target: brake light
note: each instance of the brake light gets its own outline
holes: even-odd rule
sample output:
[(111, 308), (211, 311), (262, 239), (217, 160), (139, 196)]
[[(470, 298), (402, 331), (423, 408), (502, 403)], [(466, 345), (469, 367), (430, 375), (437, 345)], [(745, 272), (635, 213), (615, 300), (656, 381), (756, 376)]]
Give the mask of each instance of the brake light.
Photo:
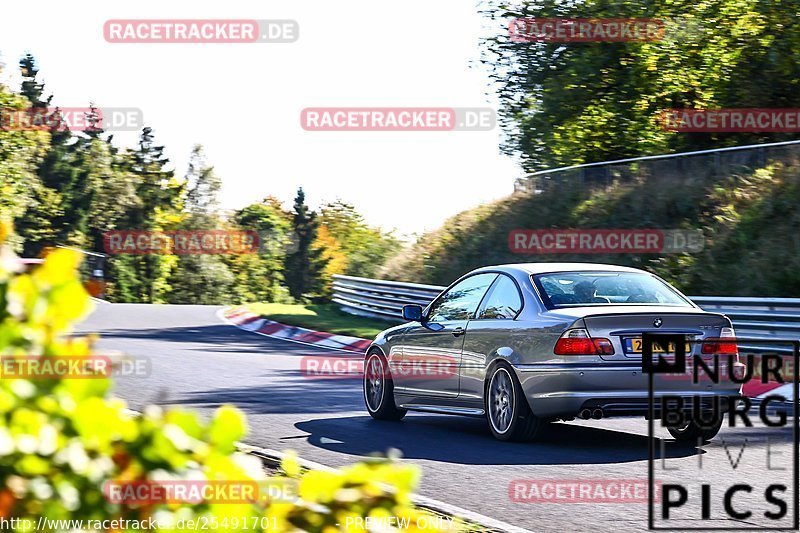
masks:
[(738, 345), (735, 336), (735, 332), (733, 328), (729, 327), (722, 327), (719, 338), (706, 338), (703, 342), (701, 353), (705, 355), (717, 354), (722, 355), (738, 355)]
[(585, 329), (572, 329), (564, 332), (558, 340), (555, 346), (554, 351), (555, 355), (613, 355), (615, 352), (612, 344), (610, 340), (606, 338), (600, 338), (592, 339)]

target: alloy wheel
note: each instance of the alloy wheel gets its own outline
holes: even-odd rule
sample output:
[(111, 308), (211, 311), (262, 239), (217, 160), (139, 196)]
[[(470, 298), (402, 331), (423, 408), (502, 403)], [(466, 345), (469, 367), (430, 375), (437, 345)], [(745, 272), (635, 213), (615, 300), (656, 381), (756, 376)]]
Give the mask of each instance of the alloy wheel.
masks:
[(511, 376), (505, 368), (500, 367), (495, 372), (490, 383), (488, 404), (490, 421), (497, 432), (501, 434), (507, 432), (513, 420), (514, 412), (514, 388)]
[(372, 355), (367, 363), (365, 370), (365, 399), (370, 410), (377, 411), (381, 406), (383, 400), (384, 382), (384, 370), (383, 363), (378, 355)]

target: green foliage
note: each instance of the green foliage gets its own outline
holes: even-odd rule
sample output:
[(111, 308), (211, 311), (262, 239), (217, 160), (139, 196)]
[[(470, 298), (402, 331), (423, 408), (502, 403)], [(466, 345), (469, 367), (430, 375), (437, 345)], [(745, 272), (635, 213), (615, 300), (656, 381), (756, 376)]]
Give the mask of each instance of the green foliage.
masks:
[(353, 206), (341, 201), (336, 201), (323, 206), (320, 213), (320, 224), (327, 228), (329, 234), (336, 242), (345, 258), (345, 267), (337, 273), (355, 276), (368, 277), (373, 277), (387, 258), (397, 250), (400, 242), (390, 233), (384, 233), (380, 229), (371, 227), (367, 224), (362, 215), (357, 212)]
[[(0, 212), (12, 216), (20, 216), (27, 210), (40, 204), (43, 200), (40, 187), (35, 171), (35, 165), (43, 158), (49, 139), (49, 133), (42, 131), (24, 131), (0, 129)], [(13, 93), (0, 83), (0, 109), (9, 110), (23, 110), (30, 107), (30, 102), (24, 97)]]
[[(143, 519), (156, 513), (166, 523), (179, 517), (228, 514), (252, 516), (259, 512), (255, 506), (177, 504), (156, 509), (108, 503), (101, 489), (105, 481), (146, 480), (165, 473), (202, 479), (248, 480), (254, 471), (232, 456), (232, 442), (244, 436), (244, 424), (240, 414), (228, 407), (221, 409), (209, 426), (201, 425), (192, 414), (149, 407), (140, 418), (126, 413), (124, 402), (107, 396), (110, 383), (104, 376), (93, 379), (4, 379), (0, 381), (0, 474), (3, 480), (0, 514), (4, 517), (66, 519), (99, 519), (114, 517)], [(0, 273), (0, 356), (7, 357), (35, 355), (52, 358), (89, 356), (93, 339), (67, 337), (74, 323), (89, 311), (89, 299), (76, 275), (79, 254), (61, 249), (50, 254), (43, 265), (27, 275), (13, 272), (16, 262), (3, 247), (4, 260)]]
[(226, 264), (220, 257), (214, 255), (200, 254), (198, 255), (187, 255), (175, 257), (177, 265), (174, 272), (170, 274), (170, 288), (165, 298), (168, 303), (181, 304), (217, 304), (229, 301), (229, 296), (234, 277)]
[(33, 107), (42, 108), (47, 107), (52, 99), (52, 96), (42, 100), (44, 93), (44, 84), (39, 82), (36, 77), (39, 71), (34, 58), (29, 52), (19, 61), (20, 73), (23, 80), (21, 84), (20, 93), (30, 102)]
[[(291, 456), (283, 462), (282, 467), (290, 476), (299, 478), (298, 493), (302, 499), (299, 505), (275, 504), (269, 510), (267, 516), (276, 521), (278, 531), (313, 531), (362, 530), (353, 519), (368, 516), (376, 520), (385, 520), (390, 518), (408, 525), (401, 530), (411, 532), (440, 530), (430, 514), (416, 509), (411, 505), (410, 496), (418, 478), (418, 472), (412, 468), (400, 468), (390, 462), (378, 461), (353, 465), (334, 472), (312, 471), (301, 474), (300, 469)], [(320, 504), (330, 511), (321, 514), (317, 508)]]
[[(184, 304), (215, 304), (227, 302), (234, 277), (223, 258), (218, 255), (179, 255), (173, 258), (175, 267), (169, 276), (169, 290), (165, 297), (167, 303)], [(185, 180), (184, 216), (179, 224), (179, 229), (194, 230), (208, 230), (220, 228), (220, 221), (217, 215), (218, 194), (221, 188), (221, 181), (206, 161), (202, 146), (195, 145), (191, 155), (187, 174)]]
[[(235, 443), (244, 437), (247, 427), (243, 416), (232, 406), (221, 407), (209, 423), (202, 423), (194, 413), (148, 406), (139, 417), (126, 410), (124, 402), (109, 395), (110, 382), (104, 375), (75, 379), (1, 379), (0, 388), (0, 518), (31, 520), (17, 531), (32, 531), (40, 516), (52, 520), (156, 519), (162, 529), (176, 529), (177, 520), (204, 519), (218, 531), (334, 531), (350, 517), (383, 516), (416, 517), (425, 515), (411, 506), (410, 497), (418, 475), (416, 468), (384, 462), (357, 465), (335, 472), (302, 471), (291, 457), (283, 463), (284, 472), (298, 481), (300, 501), (281, 503), (258, 498), (254, 503), (180, 502), (141, 504), (111, 501), (103, 495), (105, 483), (150, 482), (169, 479), (244, 482), (264, 480), (260, 460), (235, 452)], [(91, 304), (77, 276), (79, 253), (58, 249), (47, 256), (45, 263), (28, 274), (17, 273), (18, 263), (10, 249), (3, 245), (0, 249), (0, 356), (7, 358), (35, 355), (54, 360), (64, 357), (89, 357), (94, 339), (69, 337), (75, 322), (85, 316)], [(0, 223), (0, 245), (7, 239), (9, 227)]]
[[(762, 168), (705, 172), (687, 162), (687, 168), (643, 165), (626, 167), (630, 172), (625, 179), (614, 180), (607, 186), (587, 186), (578, 172), (557, 175), (557, 182), (537, 194), (517, 193), (505, 199), (464, 212), (448, 220), (441, 229), (422, 236), (413, 247), (392, 259), (381, 273), (384, 278), (446, 285), (467, 271), (481, 266), (504, 263), (569, 261), (620, 264), (652, 271), (674, 283), (685, 293), (696, 295), (742, 295), (788, 297), (800, 296), (800, 241), (797, 230), (800, 224), (797, 210), (793, 207), (800, 198), (800, 158), (790, 153)], [(704, 250), (694, 254), (563, 254), (527, 255), (514, 253), (509, 249), (508, 235), (514, 229), (544, 229), (548, 228), (583, 229), (621, 228), (702, 229), (706, 240)]]
[[(685, 0), (588, 0), (584, 2), (541, 1), (512, 4), (493, 0), (483, 13), (494, 22), (495, 35), (485, 40), (483, 62), (491, 71), (497, 87), (507, 138), (503, 150), (522, 159), (526, 169), (534, 170), (631, 156), (791, 139), (791, 134), (757, 133), (690, 134), (663, 131), (658, 119), (661, 110), (672, 108), (796, 108), (800, 102), (800, 62), (796, 61), (800, 37), (796, 2), (763, 2), (755, 0), (723, 0), (704, 2)], [(512, 43), (508, 37), (508, 23), (513, 17), (602, 18), (644, 17), (666, 21), (664, 38), (648, 42), (536, 43)]]
[(184, 179), (186, 190), (184, 208), (188, 215), (187, 219), (191, 228), (196, 229), (215, 229), (215, 217), (219, 202), (218, 197), (222, 184), (213, 167), (208, 164), (202, 146), (198, 144), (194, 146), (190, 157), (187, 174)]
[(238, 303), (257, 301), (286, 302), (292, 300), (284, 283), (284, 263), (288, 252), (292, 251), (291, 221), (290, 215), (283, 210), (278, 200), (268, 197), (261, 202), (249, 205), (235, 212), (232, 218), (233, 223), (240, 228), (257, 232), (260, 238), (261, 248), (258, 254), (243, 254), (226, 257), (227, 266), (234, 275), (234, 282), (231, 290), (233, 302)]
[(296, 250), (286, 256), (284, 278), (290, 294), (297, 300), (319, 297), (324, 285), (322, 275), (326, 261), (323, 256), (322, 249), (312, 246), (316, 238), (319, 225), (317, 214), (309, 209), (305, 202), (305, 194), (302, 188), (298, 188), (294, 204), (294, 211), (292, 219), (292, 229), (297, 241)]
[[(153, 255), (113, 255), (86, 270), (104, 267), (107, 281), (105, 297), (113, 302), (222, 304), (254, 301), (285, 302), (322, 298), (329, 293), (332, 274), (343, 273), (370, 277), (396, 245), (394, 238), (368, 226), (352, 206), (338, 201), (325, 207), (319, 216), (308, 208), (301, 189), (292, 212), (287, 212), (276, 199), (269, 197), (225, 216), (218, 210), (221, 181), (207, 160), (200, 144), (193, 147), (186, 176), (178, 180), (151, 128), (143, 128), (135, 150), (119, 150), (96, 122), (97, 110), (92, 103), (86, 121), (93, 125), (80, 132), (58, 129), (47, 131), (0, 131), (0, 208), (14, 219), (23, 255), (36, 258), (57, 245), (68, 245), (89, 251), (104, 252), (103, 234), (112, 230), (144, 230), (157, 231), (220, 229), (257, 231), (262, 245), (258, 253), (193, 256)], [(0, 85), (0, 108), (20, 109), (49, 106), (52, 96), (46, 96), (34, 58), (28, 54), (19, 62), (23, 79), (20, 96)]]

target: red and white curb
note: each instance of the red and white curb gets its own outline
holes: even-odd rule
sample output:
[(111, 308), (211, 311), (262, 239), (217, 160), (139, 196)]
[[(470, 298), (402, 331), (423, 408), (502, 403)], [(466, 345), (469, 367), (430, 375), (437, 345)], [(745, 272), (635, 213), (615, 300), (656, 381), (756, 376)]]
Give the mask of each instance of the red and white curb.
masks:
[[(794, 395), (794, 383), (787, 383), (782, 385), (778, 384), (774, 384), (774, 388), (770, 388), (759, 394), (755, 395), (755, 399), (763, 399), (769, 396), (782, 396), (787, 399), (788, 402), (792, 402)], [(745, 390), (745, 394), (749, 396), (753, 396), (753, 393), (747, 394), (748, 390)]]
[(320, 332), (295, 326), (291, 326), (265, 319), (258, 315), (249, 311), (243, 307), (239, 306), (222, 309), (218, 314), (221, 319), (244, 330), (266, 336), (317, 347), (355, 353), (363, 354), (371, 344), (371, 340), (322, 332)]

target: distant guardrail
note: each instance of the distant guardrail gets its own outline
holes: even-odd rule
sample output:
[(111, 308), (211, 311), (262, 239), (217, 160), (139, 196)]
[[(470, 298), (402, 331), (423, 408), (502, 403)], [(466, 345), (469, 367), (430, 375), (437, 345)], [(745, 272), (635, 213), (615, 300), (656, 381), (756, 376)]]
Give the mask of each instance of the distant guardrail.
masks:
[(607, 187), (617, 182), (631, 182), (656, 176), (669, 180), (690, 178), (694, 180), (710, 175), (747, 175), (772, 162), (780, 162), (784, 164), (796, 164), (800, 158), (800, 140), (727, 147), (697, 151), (663, 154), (589, 163), (541, 170), (522, 176), (515, 181), (515, 191), (536, 194), (552, 188), (567, 187)]
[[(692, 301), (705, 310), (724, 314), (730, 318), (739, 337), (757, 339), (761, 338), (774, 340), (779, 339), (796, 340), (800, 339), (800, 298), (723, 297), (717, 296), (688, 296)], [(783, 349), (771, 346), (758, 346), (758, 348), (766, 350), (791, 352), (790, 348)]]
[[(732, 320), (738, 336), (750, 339), (780, 339), (795, 340), (800, 339), (800, 298), (768, 298), (746, 297), (690, 296), (691, 300), (707, 311), (725, 314)], [(406, 304), (418, 304), (426, 307), (445, 287), (441, 286), (382, 280), (340, 275), (335, 275), (333, 285), (333, 300), (344, 311), (352, 314), (387, 319), (402, 320), (402, 306)], [(770, 349), (776, 351), (774, 346)]]
[(408, 304), (418, 304), (426, 307), (445, 287), (440, 286), (391, 281), (340, 275), (334, 275), (332, 300), (340, 306), (344, 311), (357, 315), (402, 320), (402, 306)]

